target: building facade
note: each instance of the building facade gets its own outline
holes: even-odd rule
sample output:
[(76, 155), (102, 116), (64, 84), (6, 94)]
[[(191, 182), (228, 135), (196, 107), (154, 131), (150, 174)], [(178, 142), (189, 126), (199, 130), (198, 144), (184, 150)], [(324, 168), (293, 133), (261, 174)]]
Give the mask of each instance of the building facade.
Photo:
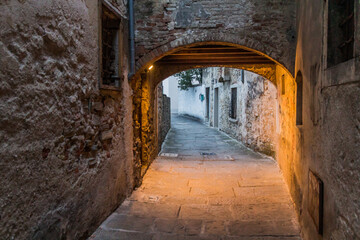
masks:
[[(158, 138), (157, 87), (165, 78), (183, 70), (208, 67), (232, 67), (252, 71), (270, 80), (277, 88), (275, 159), (279, 165), (296, 207), (304, 239), (359, 239), (360, 225), (360, 187), (360, 115), (360, 2), (356, 0), (339, 1), (229, 0), (168, 0), (136, 0), (134, 9), (135, 37), (130, 36), (129, 11), (128, 6), (134, 1), (108, 0), (49, 0), (27, 1), (7, 0), (0, 3), (0, 177), (0, 237), (6, 239), (85, 239), (141, 182), (142, 177), (157, 155), (159, 144)], [(135, 44), (135, 74), (131, 74), (132, 67), (130, 42)], [(189, 57), (195, 51), (201, 54), (196, 60)], [(230, 83), (214, 83), (214, 89)], [(242, 94), (238, 90), (231, 90), (233, 96)], [(228, 53), (238, 54), (236, 58), (229, 58)], [(228, 117), (230, 113), (224, 110), (224, 116)]]
[(269, 155), (275, 156), (276, 129), (276, 112), (277, 98), (276, 89), (273, 83), (258, 75), (244, 70), (224, 68), (208, 68), (203, 71), (203, 82), (205, 89), (205, 118), (210, 126), (216, 127), (242, 142), (246, 146)]
[(280, 128), (276, 126), (277, 120), (276, 112), (277, 104), (277, 90), (273, 83), (266, 79), (256, 74), (239, 69), (219, 67), (202, 69), (202, 84), (191, 87), (187, 90), (178, 90), (178, 100), (179, 114), (190, 116), (199, 120), (228, 134), (254, 150), (259, 151), (268, 155), (275, 156), (276, 129)]

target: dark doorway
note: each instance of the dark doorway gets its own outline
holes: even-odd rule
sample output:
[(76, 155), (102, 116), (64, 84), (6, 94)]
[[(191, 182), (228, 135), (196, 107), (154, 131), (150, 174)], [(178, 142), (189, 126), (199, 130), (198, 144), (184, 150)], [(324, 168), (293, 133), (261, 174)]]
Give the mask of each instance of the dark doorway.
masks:
[(215, 88), (214, 97), (214, 127), (218, 128), (219, 116), (219, 93), (218, 88)]
[(206, 96), (206, 116), (205, 116), (207, 121), (209, 120), (210, 110), (210, 87), (207, 87), (206, 90), (205, 94)]

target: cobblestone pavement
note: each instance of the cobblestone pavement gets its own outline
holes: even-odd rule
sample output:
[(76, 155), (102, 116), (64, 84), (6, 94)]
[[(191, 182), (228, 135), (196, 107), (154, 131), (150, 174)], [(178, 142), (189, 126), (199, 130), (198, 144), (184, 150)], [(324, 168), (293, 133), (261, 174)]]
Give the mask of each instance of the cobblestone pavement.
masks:
[(108, 217), (90, 238), (91, 240), (110, 239), (167, 239), (212, 239), (273, 240), (277, 239), (286, 240), (300, 239), (300, 232), (295, 211), (278, 166), (274, 160), (249, 150), (239, 143), (226, 135), (214, 129), (192, 120), (174, 115), (172, 119), (172, 128), (168, 134), (159, 157), (153, 163), (144, 178), (143, 183), (115, 212)]

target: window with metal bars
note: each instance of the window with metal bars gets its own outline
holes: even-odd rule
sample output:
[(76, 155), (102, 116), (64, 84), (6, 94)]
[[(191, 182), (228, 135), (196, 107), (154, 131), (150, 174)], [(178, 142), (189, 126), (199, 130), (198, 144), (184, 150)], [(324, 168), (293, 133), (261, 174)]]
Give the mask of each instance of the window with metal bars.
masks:
[(354, 0), (330, 0), (328, 8), (328, 42), (327, 59), (328, 67), (330, 67), (353, 58), (354, 52)]
[(120, 82), (119, 53), (119, 39), (120, 19), (104, 5), (102, 7), (102, 69), (101, 75), (102, 79), (102, 85), (108, 85), (112, 86), (119, 87)]
[(229, 114), (230, 118), (235, 119), (236, 119), (237, 115), (237, 88), (231, 88), (231, 105)]

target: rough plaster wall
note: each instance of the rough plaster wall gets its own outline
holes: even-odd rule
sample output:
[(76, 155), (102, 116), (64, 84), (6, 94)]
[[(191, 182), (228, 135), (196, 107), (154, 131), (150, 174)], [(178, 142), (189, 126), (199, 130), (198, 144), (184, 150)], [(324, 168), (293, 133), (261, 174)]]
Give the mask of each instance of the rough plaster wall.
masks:
[(178, 113), (184, 115), (188, 115), (196, 118), (202, 121), (204, 121), (205, 111), (205, 100), (203, 101), (202, 102), (199, 95), (202, 94), (205, 96), (205, 89), (204, 84), (200, 86), (192, 87), (187, 90), (180, 90), (179, 88), (179, 96)]
[(142, 140), (141, 136), (142, 132), (141, 126), (142, 120), (142, 111), (141, 107), (142, 97), (142, 92), (141, 88), (142, 84), (142, 79), (141, 78), (131, 81), (131, 87), (133, 92), (132, 97), (133, 112), (132, 116), (133, 122), (133, 170), (135, 181), (138, 187), (141, 182), (141, 176), (142, 156)]
[[(276, 132), (277, 138), (276, 155), (276, 159), (279, 164), (288, 187), (296, 206), (298, 213), (302, 212), (302, 203), (303, 189), (300, 188), (301, 182), (303, 175), (299, 174), (299, 170), (302, 166), (300, 159), (301, 150), (299, 144), (302, 143), (295, 138), (299, 136), (299, 131), (295, 125), (295, 96), (296, 86), (293, 78), (281, 67), (277, 67), (276, 71), (277, 87), (277, 96), (278, 102), (276, 120)], [(285, 94), (281, 94), (282, 87), (281, 80), (284, 77)]]
[(156, 106), (156, 88), (149, 79), (147, 76), (142, 82), (141, 108), (142, 116), (141, 122), (142, 154), (142, 168), (141, 175), (143, 176), (157, 153), (158, 144), (157, 143), (156, 118), (156, 114), (155, 110)]
[(171, 127), (171, 107), (170, 98), (165, 95), (163, 95), (163, 102), (162, 119), (163, 117), (161, 132), (162, 132), (161, 136), (162, 142), (164, 141), (167, 134)]
[[(298, 38), (296, 64), (296, 71), (302, 71), (304, 86), (304, 122), (300, 130), (300, 139), (303, 143), (300, 165), (302, 165), (302, 169), (298, 175), (302, 174), (301, 187), (304, 192), (302, 206), (303, 210), (300, 217), (305, 239), (360, 239), (360, 207), (359, 196), (360, 174), (360, 115), (360, 98), (360, 63), (358, 50), (360, 45), (359, 24), (359, 17), (360, 5), (359, 1), (355, 1), (355, 58), (337, 65), (331, 68), (326, 67), (326, 55), (327, 49), (326, 45), (327, 17), (327, 5), (328, 1), (306, 1), (298, 1)], [(320, 177), (324, 184), (324, 232), (323, 236), (318, 235), (313, 222), (308, 213), (307, 173), (310, 168)], [(325, 37), (320, 33), (325, 32)]]
[(275, 132), (275, 125), (276, 105), (277, 101), (276, 96), (276, 88), (271, 82), (261, 77), (250, 74), (254, 76), (249, 76), (252, 81), (247, 80), (248, 93), (248, 97), (246, 105), (246, 115), (248, 116), (247, 120), (248, 124), (246, 125), (247, 135), (243, 138), (247, 138), (246, 144), (250, 146), (255, 146), (254, 149), (269, 155), (274, 156), (276, 143)]
[(98, 16), (97, 1), (82, 1), (78, 0), (62, 1), (20, 1), (10, 0), (0, 2), (0, 57), (0, 173), (1, 177), (0, 192), (0, 239), (83, 239), (96, 228), (101, 221), (111, 213), (130, 192), (133, 186), (132, 167), (132, 152), (127, 146), (132, 145), (131, 116), (131, 91), (127, 83), (127, 71), (124, 65), (124, 78), (121, 91), (100, 94), (98, 88)]
[(140, 0), (135, 2), (136, 38), (136, 51), (137, 59), (144, 57), (145, 62), (139, 61), (137, 67), (144, 65), (148, 61), (162, 54), (168, 50), (187, 44), (202, 41), (219, 41), (236, 43), (262, 52), (270, 56), (286, 66), (292, 72), (294, 64), (295, 31), (295, 1), (274, 0), (270, 1), (256, 0), (214, 0), (210, 1), (206, 0)]
[(146, 172), (151, 163), (155, 158), (160, 150), (158, 146), (158, 115), (157, 106), (158, 102), (157, 93), (157, 89), (158, 83), (155, 83), (150, 73), (146, 73), (131, 81), (131, 85), (133, 92), (133, 127), (134, 131), (133, 142), (134, 166), (134, 170), (137, 181), (137, 186), (141, 185), (141, 178)]
[[(224, 68), (207, 68), (203, 76), (204, 87), (210, 87), (210, 125), (213, 125), (214, 113), (213, 114), (214, 102), (214, 88), (219, 87), (219, 129), (231, 135), (248, 146), (255, 150), (274, 156), (276, 145), (275, 123), (277, 95), (276, 87), (271, 82), (256, 74), (246, 71), (243, 84), (241, 80), (241, 70), (237, 69), (230, 69), (229, 76), (231, 80), (224, 83), (219, 83), (218, 80), (222, 75), (224, 78)], [(236, 119), (230, 119), (229, 115), (231, 102), (231, 88), (237, 88), (237, 115)], [(204, 111), (205, 113), (205, 104)]]
[(171, 112), (174, 113), (178, 113), (178, 101), (179, 95), (178, 80), (176, 77), (172, 76), (168, 78), (167, 78), (162, 82), (164, 87), (163, 90), (164, 94), (168, 96), (170, 98), (171, 104)]
[(327, 88), (324, 92), (324, 106), (325, 110), (322, 131), (322, 139), (334, 139), (331, 141), (324, 141), (322, 160), (325, 166), (319, 173), (325, 183), (326, 191), (326, 212), (325, 217), (332, 216), (336, 216), (332, 222), (325, 220), (328, 237), (334, 239), (360, 239), (360, 199), (359, 201), (360, 191), (359, 187), (360, 181), (360, 99), (360, 80), (356, 85), (352, 85), (335, 88)]

